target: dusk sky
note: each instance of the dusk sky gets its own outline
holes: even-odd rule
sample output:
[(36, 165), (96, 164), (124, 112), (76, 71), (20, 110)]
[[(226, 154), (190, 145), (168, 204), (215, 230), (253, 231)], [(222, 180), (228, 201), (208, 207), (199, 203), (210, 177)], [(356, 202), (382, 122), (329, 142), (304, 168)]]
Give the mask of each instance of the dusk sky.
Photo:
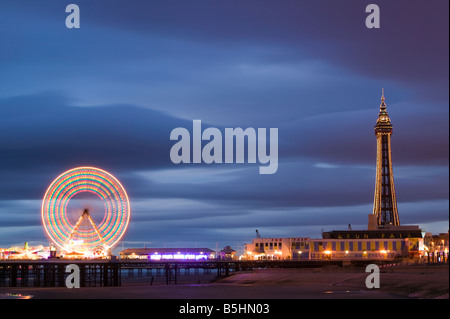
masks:
[[(322, 231), (347, 229), (349, 223), (353, 229), (367, 229), (368, 215), (372, 212), (375, 181), (376, 143), (374, 127), (378, 116), (382, 87), (393, 126), (392, 145), (393, 169), (401, 225), (414, 224), (431, 233), (448, 232), (449, 225), (449, 0), (418, 1), (292, 0), (159, 0), (35, 1), (1, 0), (0, 10), (0, 246), (49, 244), (41, 220), (41, 202), (47, 188), (56, 177), (65, 171), (78, 166), (94, 166), (109, 172), (119, 179), (127, 191), (131, 204), (131, 218), (127, 232), (117, 247), (207, 247), (213, 249), (229, 245), (238, 251), (255, 237), (255, 228), (264, 237), (321, 237)], [(178, 126), (192, 131), (193, 120), (202, 120), (202, 128), (278, 128), (278, 171), (270, 175), (259, 174), (259, 164), (173, 164), (170, 158), (170, 132)], [(66, 28), (66, 5), (76, 3), (80, 9), (80, 28)], [(376, 3), (380, 9), (380, 28), (366, 28), (366, 5)]]

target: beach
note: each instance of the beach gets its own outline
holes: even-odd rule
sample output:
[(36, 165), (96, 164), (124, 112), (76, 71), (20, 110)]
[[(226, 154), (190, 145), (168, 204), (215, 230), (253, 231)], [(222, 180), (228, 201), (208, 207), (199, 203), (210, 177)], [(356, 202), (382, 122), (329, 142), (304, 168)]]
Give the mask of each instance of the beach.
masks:
[(449, 277), (448, 266), (399, 266), (388, 268), (380, 268), (380, 287), (369, 289), (366, 285), (366, 278), (371, 274), (365, 272), (365, 268), (342, 268), (338, 267), (320, 268), (287, 268), (260, 269), (244, 272), (238, 272), (224, 278), (215, 278), (210, 276), (196, 277), (180, 277), (176, 285), (172, 282), (168, 285), (161, 279), (152, 281), (150, 277), (130, 278), (122, 278), (122, 285), (118, 287), (86, 287), (78, 288), (54, 287), (44, 288), (22, 287), (0, 287), (0, 298), (5, 299), (145, 299), (322, 299), (449, 299)]

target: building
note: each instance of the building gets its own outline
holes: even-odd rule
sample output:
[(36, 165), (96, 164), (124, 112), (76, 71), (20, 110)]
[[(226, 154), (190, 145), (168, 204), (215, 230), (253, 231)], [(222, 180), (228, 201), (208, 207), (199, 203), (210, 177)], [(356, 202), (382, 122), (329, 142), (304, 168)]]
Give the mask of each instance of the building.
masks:
[(449, 232), (445, 233), (441, 233), (437, 235), (433, 235), (430, 233), (426, 233), (424, 237), (424, 242), (425, 256), (429, 262), (448, 262), (449, 246)]
[(424, 249), (422, 234), (419, 229), (414, 228), (410, 230), (396, 231), (387, 232), (383, 231), (335, 231), (324, 233), (322, 238), (314, 239), (307, 237), (275, 238), (254, 238), (251, 243), (245, 245), (245, 254), (240, 258), (250, 260), (323, 260), (327, 259), (340, 260), (357, 260), (361, 259), (380, 260), (388, 260), (396, 258), (418, 257)]
[(359, 230), (355, 231), (351, 230), (324, 232), (321, 240), (312, 240), (310, 252), (311, 259), (377, 259), (412, 258), (419, 257), (424, 248), (423, 243), (423, 235), (418, 226), (406, 226), (388, 230)]
[(208, 248), (129, 248), (119, 252), (119, 254), (121, 259), (145, 259), (157, 261), (162, 260), (202, 260), (215, 259), (215, 251)]
[(277, 260), (296, 259), (294, 260), (303, 259), (310, 259), (309, 253), (310, 239), (309, 237), (272, 238), (262, 238), (258, 236), (257, 238), (253, 239), (250, 244), (245, 244), (245, 254), (240, 258), (251, 260)]
[[(411, 225), (401, 226), (397, 206), (394, 183), (391, 152), (391, 145), (392, 125), (388, 114), (383, 90), (380, 109), (375, 127), (375, 134), (377, 138), (376, 178), (373, 211), (369, 216), (368, 230), (351, 230), (350, 225), (348, 230), (324, 232), (321, 239), (299, 238), (260, 238), (257, 231), (257, 238), (253, 239), (251, 244), (246, 244), (244, 259), (290, 259), (294, 260), (307, 259), (315, 260), (328, 259), (356, 260), (361, 259), (382, 260), (402, 257), (417, 258), (425, 256), (424, 235), (418, 225)], [(430, 248), (444, 258), (449, 254), (445, 249), (445, 241), (448, 248), (448, 233), (446, 239), (430, 240)], [(439, 252), (432, 247), (438, 247)]]
[(218, 255), (218, 259), (225, 260), (235, 260), (237, 251), (231, 248), (231, 246), (225, 246), (219, 253)]

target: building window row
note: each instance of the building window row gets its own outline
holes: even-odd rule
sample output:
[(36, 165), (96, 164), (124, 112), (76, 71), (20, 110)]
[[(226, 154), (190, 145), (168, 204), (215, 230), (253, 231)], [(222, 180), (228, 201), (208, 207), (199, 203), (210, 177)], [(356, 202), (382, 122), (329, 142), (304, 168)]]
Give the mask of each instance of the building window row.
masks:
[(383, 240), (379, 241), (320, 241), (314, 242), (310, 250), (318, 252), (327, 250), (334, 251), (379, 251), (383, 250), (394, 251), (402, 251), (405, 247), (405, 242), (401, 240), (397, 241), (387, 241)]
[(282, 249), (282, 243), (280, 242), (269, 242), (271, 243), (265, 242), (266, 243), (260, 242), (262, 243), (255, 243), (255, 247), (257, 248), (261, 248), (276, 249)]

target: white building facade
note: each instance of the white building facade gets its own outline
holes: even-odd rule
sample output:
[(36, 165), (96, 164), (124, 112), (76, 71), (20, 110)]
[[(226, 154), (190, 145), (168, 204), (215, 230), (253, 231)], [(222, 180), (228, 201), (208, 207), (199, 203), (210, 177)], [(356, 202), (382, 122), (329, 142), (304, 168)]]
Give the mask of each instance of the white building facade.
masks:
[(309, 259), (309, 253), (310, 237), (292, 237), (290, 238), (254, 238), (250, 244), (245, 244), (245, 254), (240, 259), (257, 260), (271, 260), (300, 259)]
[(424, 250), (423, 239), (419, 232), (408, 234), (389, 232), (384, 231), (375, 233), (367, 231), (359, 231), (355, 232), (345, 232), (331, 233), (331, 236), (318, 239), (312, 239), (308, 237), (272, 238), (254, 238), (251, 243), (245, 245), (245, 252), (240, 259), (253, 260), (324, 260), (328, 259), (335, 260), (359, 260), (363, 259), (378, 260), (389, 260), (401, 257), (420, 258), (424, 256)]

